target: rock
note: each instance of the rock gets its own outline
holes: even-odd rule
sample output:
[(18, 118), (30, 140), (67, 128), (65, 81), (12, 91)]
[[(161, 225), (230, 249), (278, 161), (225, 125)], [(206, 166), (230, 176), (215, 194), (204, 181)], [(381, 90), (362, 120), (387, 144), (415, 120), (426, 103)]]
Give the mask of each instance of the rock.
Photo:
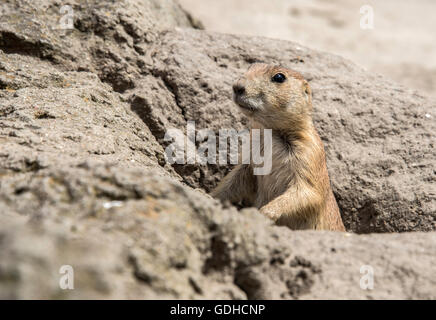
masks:
[[(435, 260), (431, 252), (436, 240), (436, 233), (364, 235), (304, 231), (298, 232), (272, 225), (253, 208), (224, 207), (207, 194), (231, 167), (220, 165), (169, 165), (163, 153), (169, 142), (163, 138), (169, 128), (185, 129), (188, 121), (195, 121), (197, 129), (245, 128), (247, 122), (231, 101), (231, 84), (252, 62), (261, 61), (284, 64), (301, 72), (310, 82), (314, 92), (315, 122), (326, 147), (329, 172), (347, 229), (357, 233), (419, 231), (436, 230), (435, 206), (434, 102), (416, 92), (409, 91), (380, 77), (369, 74), (340, 57), (315, 51), (284, 41), (214, 34), (198, 30), (199, 24), (174, 1), (71, 1), (74, 14), (73, 30), (60, 29), (61, 1), (38, 1), (10, 0), (3, 3), (0, 25), (0, 298), (156, 298), (203, 299), (398, 298), (434, 298), (435, 284), (431, 273)], [(75, 273), (75, 290), (61, 290), (59, 268), (71, 264)], [(375, 277), (374, 290), (361, 290), (361, 266), (373, 267)]]
[[(436, 282), (432, 274), (435, 258), (433, 253), (436, 240), (434, 233), (414, 233), (390, 235), (357, 235), (329, 232), (292, 232), (284, 227), (274, 227), (254, 210), (220, 209), (217, 202), (167, 177), (158, 177), (153, 173), (124, 169), (121, 173), (117, 170), (104, 170), (107, 183), (106, 190), (131, 189), (136, 193), (127, 195), (115, 207), (105, 206), (109, 199), (102, 195), (94, 198), (93, 207), (82, 206), (80, 210), (70, 205), (73, 210), (31, 219), (16, 215), (4, 215), (0, 229), (0, 279), (2, 298), (105, 298), (252, 299), (310, 299), (419, 298), (434, 299)], [(58, 285), (62, 275), (58, 271), (64, 265), (72, 265), (74, 272), (74, 290), (62, 290)], [(375, 274), (373, 290), (363, 290), (359, 284), (365, 273), (364, 266), (370, 266)], [(83, 197), (92, 198), (92, 192), (101, 183), (96, 176), (88, 178), (87, 192), (82, 193)], [(59, 206), (49, 195), (44, 207)], [(64, 176), (75, 187), (73, 177), (68, 174)], [(41, 193), (49, 190), (45, 184), (40, 184)], [(74, 176), (85, 175), (75, 171)], [(80, 191), (73, 187), (73, 193)]]
[[(167, 82), (185, 118), (196, 121), (197, 128), (242, 128), (245, 121), (231, 101), (231, 84), (252, 62), (261, 61), (286, 65), (302, 73), (312, 86), (314, 99), (314, 122), (325, 144), (328, 166), (332, 183), (347, 229), (360, 233), (407, 231), (418, 230), (427, 231), (436, 229), (435, 175), (434, 168), (435, 161), (434, 142), (435, 123), (434, 118), (435, 102), (375, 75), (368, 74), (353, 64), (339, 57), (310, 50), (288, 42), (259, 38), (245, 38), (234, 36), (211, 34), (190, 30), (179, 30), (165, 35), (157, 46), (168, 48), (155, 57), (149, 68)], [(210, 190), (222, 176), (208, 174), (210, 168), (198, 167), (200, 178), (192, 185)], [(160, 116), (153, 122), (157, 125), (166, 123), (166, 116)], [(173, 126), (180, 127), (180, 121), (172, 121)], [(157, 135), (158, 141), (163, 137)], [(155, 106), (162, 104), (156, 101)]]
[[(436, 282), (433, 277), (435, 233), (418, 233), (371, 235), (357, 235), (329, 232), (290, 232), (286, 227), (274, 227), (253, 210), (246, 210), (238, 214), (235, 209), (220, 210), (216, 202), (168, 178), (134, 172), (129, 175), (124, 172), (124, 184), (136, 187), (137, 198), (127, 198), (119, 206), (103, 209), (104, 199), (96, 199), (98, 210), (91, 216), (78, 216), (68, 212), (51, 219), (42, 216), (43, 222), (24, 223), (28, 219), (18, 216), (3, 216), (0, 231), (0, 270), (1, 298), (124, 298), (231, 299), (408, 299), (414, 298), (434, 299)], [(72, 265), (74, 272), (74, 290), (62, 290), (59, 286), (61, 275), (58, 270), (65, 265)], [(360, 284), (369, 266), (374, 275), (373, 289), (363, 290)]]

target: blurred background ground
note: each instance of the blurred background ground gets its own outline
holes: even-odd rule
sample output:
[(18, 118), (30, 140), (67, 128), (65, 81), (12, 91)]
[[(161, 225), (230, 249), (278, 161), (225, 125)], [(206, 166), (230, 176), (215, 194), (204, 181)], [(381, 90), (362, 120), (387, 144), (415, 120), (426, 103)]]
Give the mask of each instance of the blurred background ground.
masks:
[[(207, 30), (225, 33), (261, 36), (290, 40), (312, 48), (335, 53), (351, 60), (367, 69), (381, 74), (411, 88), (436, 97), (436, 0), (380, 0), (376, 1), (342, 0), (185, 0), (179, 0), (185, 9), (201, 20)], [(364, 30), (360, 29), (360, 21), (363, 15), (359, 9), (364, 5), (372, 6), (374, 13), (374, 29)]]

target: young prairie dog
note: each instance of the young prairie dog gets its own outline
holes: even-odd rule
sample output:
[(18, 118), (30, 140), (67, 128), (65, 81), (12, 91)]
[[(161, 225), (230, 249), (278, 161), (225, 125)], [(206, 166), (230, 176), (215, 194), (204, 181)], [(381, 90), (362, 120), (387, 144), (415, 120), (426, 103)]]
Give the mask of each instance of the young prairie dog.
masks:
[(312, 122), (312, 109), (311, 90), (308, 83), (299, 73), (283, 67), (263, 64), (253, 64), (244, 76), (233, 85), (234, 101), (251, 121), (251, 129), (272, 129), (272, 164), (270, 173), (266, 175), (253, 175), (254, 163), (237, 165), (220, 183), (212, 193), (214, 197), (223, 200), (229, 200), (233, 203), (243, 202), (248, 205), (257, 207), (260, 212), (280, 225), (285, 225), (292, 229), (309, 229), (345, 231), (340, 212), (331, 188), (326, 164), (324, 147)]

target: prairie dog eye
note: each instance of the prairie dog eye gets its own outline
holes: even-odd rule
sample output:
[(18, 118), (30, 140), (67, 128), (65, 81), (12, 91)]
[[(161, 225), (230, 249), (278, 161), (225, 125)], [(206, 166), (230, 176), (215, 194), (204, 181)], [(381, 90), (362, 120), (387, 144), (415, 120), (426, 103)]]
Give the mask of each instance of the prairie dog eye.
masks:
[(271, 80), (272, 80), (272, 82), (282, 83), (286, 80), (286, 76), (285, 75), (281, 73), (278, 73), (274, 75)]

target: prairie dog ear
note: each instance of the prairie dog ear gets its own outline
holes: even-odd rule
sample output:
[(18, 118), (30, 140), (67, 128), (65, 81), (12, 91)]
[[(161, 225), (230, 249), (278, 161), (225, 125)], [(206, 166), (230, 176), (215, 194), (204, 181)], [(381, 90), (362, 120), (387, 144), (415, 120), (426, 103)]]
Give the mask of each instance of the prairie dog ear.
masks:
[(303, 92), (306, 98), (307, 102), (311, 102), (312, 98), (312, 91), (309, 84), (305, 79), (303, 82)]

